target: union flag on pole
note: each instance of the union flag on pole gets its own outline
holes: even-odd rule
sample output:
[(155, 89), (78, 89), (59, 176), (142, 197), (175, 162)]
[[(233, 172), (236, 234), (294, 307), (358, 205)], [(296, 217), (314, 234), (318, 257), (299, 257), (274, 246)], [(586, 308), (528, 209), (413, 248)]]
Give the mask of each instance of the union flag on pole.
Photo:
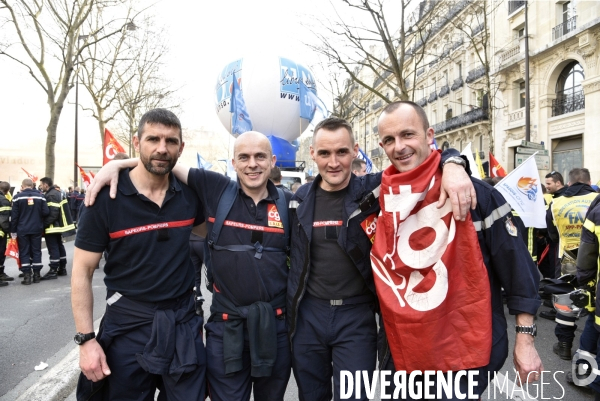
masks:
[(90, 177), (87, 174), (83, 168), (82, 168), (77, 164), (76, 164), (79, 170), (82, 180), (86, 187), (90, 185), (91, 181)]
[(495, 159), (494, 155), (490, 152), (489, 153), (489, 161), (490, 159), (489, 166), (489, 175), (491, 178), (498, 177), (505, 177), (507, 174), (502, 165)]
[(34, 183), (38, 180), (38, 178), (37, 176), (30, 173), (23, 168), (21, 168)]
[(115, 155), (120, 152), (125, 153), (124, 149), (109, 130), (105, 128), (104, 140), (103, 159), (103, 165), (114, 159)]

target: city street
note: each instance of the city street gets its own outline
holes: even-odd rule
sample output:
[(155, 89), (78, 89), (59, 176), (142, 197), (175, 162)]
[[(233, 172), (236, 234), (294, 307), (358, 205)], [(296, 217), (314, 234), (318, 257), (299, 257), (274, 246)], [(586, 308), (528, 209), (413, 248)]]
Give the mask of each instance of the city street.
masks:
[[(0, 288), (0, 398), (22, 382), (28, 387), (41, 377), (75, 347), (73, 340), (75, 329), (71, 310), (70, 283), (74, 241), (65, 243), (68, 261), (68, 276), (27, 286), (21, 285), (17, 266), (13, 258), (6, 258), (6, 273), (16, 279), (9, 286)], [(104, 310), (105, 298), (104, 274), (101, 269), (96, 271), (93, 282), (94, 294), (94, 320), (100, 318)], [(45, 247), (42, 251), (42, 260), (44, 264), (42, 275), (48, 271), (48, 254)], [(45, 371), (35, 371), (33, 368), (44, 361), (50, 365)]]
[[(4, 401), (13, 400), (34, 384), (50, 369), (66, 357), (76, 347), (71, 339), (75, 332), (70, 303), (70, 274), (74, 242), (66, 242), (69, 276), (26, 286), (20, 284), (17, 267), (12, 259), (7, 259), (7, 273), (16, 279), (8, 287), (0, 288), (0, 303), (2, 310), (0, 317), (0, 400)], [(536, 345), (548, 374), (544, 374), (543, 394), (538, 386), (530, 386), (529, 395), (534, 399), (593, 400), (592, 394), (569, 385), (565, 382), (564, 375), (570, 368), (570, 362), (559, 359), (552, 351), (552, 345), (556, 340), (553, 333), (555, 324), (548, 320), (537, 318), (538, 334)], [(105, 292), (102, 269), (95, 273), (93, 285), (95, 298), (94, 319), (99, 319), (103, 313), (105, 302)], [(501, 370), (501, 382), (507, 377), (511, 382), (515, 379), (511, 351), (505, 365)], [(488, 393), (483, 396), (483, 400), (490, 399), (504, 400), (508, 398), (497, 389), (494, 395), (494, 386), (490, 385)], [(285, 400), (298, 400), (296, 385), (292, 374)], [(507, 314), (511, 344), (514, 337), (514, 318)], [(210, 293), (204, 290), (206, 300), (204, 313), (209, 316)], [(49, 367), (43, 371), (35, 371), (34, 367), (41, 362), (49, 363)], [(74, 388), (67, 388), (66, 400), (75, 400), (73, 392)], [(513, 394), (515, 399), (529, 399), (516, 389)], [(504, 388), (512, 392), (512, 384), (507, 381)], [(44, 249), (43, 254), (44, 263), (47, 263), (47, 253)], [(578, 337), (584, 324), (580, 322), (578, 332)], [(380, 400), (379, 388), (375, 399)], [(45, 266), (43, 273), (48, 270)]]

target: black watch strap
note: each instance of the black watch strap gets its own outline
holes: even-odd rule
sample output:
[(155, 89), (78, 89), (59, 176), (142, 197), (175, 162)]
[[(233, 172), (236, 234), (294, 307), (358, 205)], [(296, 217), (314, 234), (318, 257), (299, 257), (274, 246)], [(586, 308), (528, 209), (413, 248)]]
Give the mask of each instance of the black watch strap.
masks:
[(529, 326), (516, 326), (516, 333), (528, 334), (533, 336), (537, 336), (537, 327), (535, 323), (533, 325)]
[(85, 334), (79, 332), (77, 333), (76, 333), (74, 337), (74, 341), (77, 345), (81, 345), (90, 340), (94, 338), (95, 338), (95, 332), (93, 332)]

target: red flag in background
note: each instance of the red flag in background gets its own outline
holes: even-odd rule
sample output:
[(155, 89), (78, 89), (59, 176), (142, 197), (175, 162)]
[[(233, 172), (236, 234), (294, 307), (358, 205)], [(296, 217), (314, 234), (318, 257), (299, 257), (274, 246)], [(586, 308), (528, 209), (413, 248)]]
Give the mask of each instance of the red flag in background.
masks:
[(91, 183), (91, 179), (90, 178), (82, 168), (77, 164), (77, 166), (79, 169), (82, 180), (86, 187)]
[(30, 173), (23, 168), (21, 168), (34, 183), (38, 180), (38, 178), (37, 176)]
[(89, 171), (89, 175), (90, 175), (92, 179), (95, 178), (95, 174), (91, 171)]
[(115, 154), (120, 152), (125, 153), (124, 149), (114, 137), (112, 133), (107, 129), (105, 128), (104, 140), (103, 159), (103, 165), (114, 159)]
[(491, 178), (498, 177), (505, 177), (507, 174), (503, 167), (502, 166), (495, 158), (491, 152), (489, 152), (489, 167), (490, 171), (489, 174)]

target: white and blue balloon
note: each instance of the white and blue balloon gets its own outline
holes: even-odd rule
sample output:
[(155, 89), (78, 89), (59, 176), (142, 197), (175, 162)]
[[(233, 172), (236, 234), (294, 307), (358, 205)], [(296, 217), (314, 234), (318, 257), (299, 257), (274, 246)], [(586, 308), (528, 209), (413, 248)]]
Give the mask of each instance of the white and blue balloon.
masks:
[[(304, 90), (310, 91), (316, 96), (316, 84), (312, 72), (306, 67), (287, 58), (272, 56), (249, 56), (231, 62), (224, 67), (218, 77), (215, 90), (216, 111), (221, 122), (232, 133), (232, 114), (230, 110), (231, 93), (234, 73), (241, 87), (246, 108), (252, 124), (252, 129), (268, 136), (278, 161), (277, 165), (284, 167), (292, 167), (295, 163), (297, 144), (296, 140), (309, 126), (310, 120), (306, 118), (301, 118), (301, 101), (310, 102), (310, 100), (301, 99), (301, 83), (305, 85)], [(314, 114), (315, 107), (311, 106)], [(317, 97), (311, 95), (312, 100)]]

